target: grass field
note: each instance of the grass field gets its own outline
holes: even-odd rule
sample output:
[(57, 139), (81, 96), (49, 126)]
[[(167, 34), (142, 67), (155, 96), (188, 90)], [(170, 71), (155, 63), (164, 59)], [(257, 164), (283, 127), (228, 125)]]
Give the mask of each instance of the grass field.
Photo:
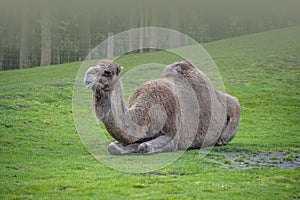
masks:
[[(199, 150), (188, 151), (179, 159), (167, 167), (150, 173), (132, 174), (118, 171), (109, 168), (90, 155), (81, 142), (75, 129), (72, 112), (72, 92), (75, 77), (81, 63), (74, 63), (21, 70), (0, 72), (0, 153), (0, 199), (300, 199), (300, 173), (299, 166), (300, 144), (300, 35), (300, 26), (248, 35), (205, 44), (204, 46), (218, 66), (228, 93), (237, 97), (240, 101), (243, 111), (238, 133), (234, 140), (225, 147), (216, 147), (203, 159), (199, 159)], [(130, 66), (150, 62), (154, 59), (167, 64), (172, 62), (178, 58), (163, 52), (153, 52), (136, 55), (125, 55), (117, 61), (129, 70)], [(255, 165), (247, 161), (247, 156), (255, 156), (264, 154), (272, 155), (273, 164)], [(288, 169), (279, 167), (278, 163), (292, 161), (296, 167)], [(228, 157), (237, 152), (241, 155), (234, 161)], [(247, 169), (234, 167), (237, 162), (251, 168)], [(275, 156), (282, 152), (286, 154), (284, 158)], [(262, 156), (260, 162), (264, 162), (266, 158)]]

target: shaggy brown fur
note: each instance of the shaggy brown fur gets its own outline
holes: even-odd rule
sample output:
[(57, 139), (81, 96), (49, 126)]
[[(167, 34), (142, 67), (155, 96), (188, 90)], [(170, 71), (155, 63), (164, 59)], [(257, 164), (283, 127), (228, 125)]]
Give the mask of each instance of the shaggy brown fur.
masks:
[(240, 104), (236, 98), (227, 94), (215, 90), (211, 82), (208, 77), (191, 63), (187, 61), (183, 61), (181, 62), (177, 62), (170, 65), (165, 69), (165, 77), (179, 77), (184, 80), (188, 82), (196, 93), (198, 101), (200, 108), (200, 119), (197, 133), (195, 139), (190, 147), (191, 148), (198, 148), (207, 146), (218, 145), (225, 145), (233, 139), (236, 134), (241, 112)]
[(219, 92), (214, 89), (208, 77), (190, 63), (186, 61), (174, 63), (166, 67), (164, 75), (161, 79), (150, 81), (137, 90), (130, 98), (127, 107), (123, 98), (122, 89), (122, 85), (119, 75), (121, 68), (114, 61), (102, 60), (94, 67), (89, 68), (86, 73), (85, 80), (87, 87), (93, 89), (94, 111), (98, 119), (103, 121), (108, 131), (117, 141), (110, 144), (109, 148), (110, 154), (126, 154), (136, 152), (144, 154), (181, 150), (216, 145), (224, 145), (233, 139), (236, 133), (240, 115), (240, 107), (236, 98), (230, 96)]

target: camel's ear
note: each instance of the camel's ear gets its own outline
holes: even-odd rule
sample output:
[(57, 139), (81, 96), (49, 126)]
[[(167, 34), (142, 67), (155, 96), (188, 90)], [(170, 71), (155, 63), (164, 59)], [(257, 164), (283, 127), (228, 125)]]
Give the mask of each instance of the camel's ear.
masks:
[(116, 71), (117, 75), (120, 75), (118, 74), (122, 71), (123, 67), (122, 66), (118, 66), (117, 69), (117, 73)]

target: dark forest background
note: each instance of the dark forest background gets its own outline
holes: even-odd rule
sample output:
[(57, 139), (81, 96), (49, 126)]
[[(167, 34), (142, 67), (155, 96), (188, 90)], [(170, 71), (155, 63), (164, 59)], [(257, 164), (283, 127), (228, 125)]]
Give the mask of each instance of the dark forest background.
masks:
[(11, 1), (0, 0), (0, 70), (16, 69), (55, 64), (84, 60), (89, 51), (109, 36), (129, 29), (148, 26), (170, 28), (181, 32), (202, 43), (258, 32), (292, 26), (300, 24), (300, 0), (256, 0), (252, 1), (240, 0), (187, 0), (183, 1), (173, 0), (126, 0), (122, 1), (118, 0), (103, 1), (105, 0), (66, 1), (10, 0)]

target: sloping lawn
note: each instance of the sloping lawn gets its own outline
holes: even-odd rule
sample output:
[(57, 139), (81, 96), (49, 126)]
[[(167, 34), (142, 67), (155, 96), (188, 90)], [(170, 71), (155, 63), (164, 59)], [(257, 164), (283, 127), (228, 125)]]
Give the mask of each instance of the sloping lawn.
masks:
[[(243, 36), (205, 44), (204, 46), (218, 66), (228, 93), (237, 97), (240, 101), (243, 111), (238, 133), (234, 140), (226, 146), (214, 148), (204, 159), (200, 159), (198, 150), (188, 151), (174, 163), (162, 169), (149, 173), (131, 174), (110, 169), (90, 155), (81, 142), (75, 129), (72, 112), (72, 92), (75, 77), (81, 62), (21, 70), (0, 72), (0, 166), (0, 199), (300, 199), (300, 172), (299, 168), (300, 142), (300, 26)], [(171, 63), (179, 58), (165, 52), (153, 52), (143, 54), (122, 56), (118, 61), (127, 71), (132, 66), (149, 62), (154, 58), (162, 63)], [(261, 156), (256, 163), (250, 163), (251, 157)], [(286, 163), (292, 164), (287, 167)]]

